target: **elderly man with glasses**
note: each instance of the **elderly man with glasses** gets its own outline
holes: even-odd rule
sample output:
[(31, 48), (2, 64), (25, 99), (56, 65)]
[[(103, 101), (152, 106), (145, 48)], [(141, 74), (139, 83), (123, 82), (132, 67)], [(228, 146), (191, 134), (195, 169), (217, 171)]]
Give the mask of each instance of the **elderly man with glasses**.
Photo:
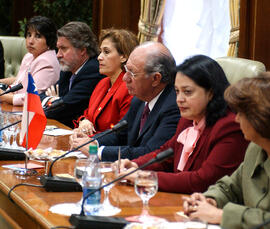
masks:
[[(173, 136), (176, 130), (177, 124), (180, 117), (179, 110), (176, 103), (176, 95), (174, 89), (174, 85), (176, 64), (169, 50), (163, 44), (156, 42), (147, 42), (134, 49), (129, 58), (125, 67), (126, 72), (123, 78), (130, 94), (134, 96), (127, 114), (122, 118), (128, 122), (128, 128), (117, 133), (113, 133), (98, 139), (99, 149), (98, 155), (101, 160), (106, 161), (114, 161), (118, 159), (119, 148), (121, 152), (121, 158), (133, 159), (157, 149)], [(89, 138), (82, 134), (76, 133), (70, 137), (70, 144), (74, 148), (86, 142)], [(81, 148), (81, 151), (88, 155), (89, 144)]]

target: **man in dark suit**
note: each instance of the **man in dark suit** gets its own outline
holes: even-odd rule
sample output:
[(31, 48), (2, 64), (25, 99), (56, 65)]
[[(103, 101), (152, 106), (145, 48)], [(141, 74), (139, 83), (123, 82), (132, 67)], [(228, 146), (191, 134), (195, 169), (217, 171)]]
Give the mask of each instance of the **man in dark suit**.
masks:
[[(98, 49), (95, 37), (88, 25), (82, 22), (69, 22), (57, 31), (58, 40), (57, 45), (58, 51), (57, 55), (61, 68), (60, 78), (58, 82), (59, 88), (59, 92), (53, 87), (47, 90), (46, 94), (41, 95), (42, 102), (44, 106), (45, 113), (48, 118), (54, 119), (70, 127), (74, 127), (72, 121), (78, 118), (88, 106), (90, 97), (95, 87), (102, 77), (99, 73), (99, 66), (97, 58)], [(59, 107), (55, 105), (59, 103)]]
[[(121, 158), (126, 158), (133, 159), (150, 152), (158, 148), (162, 145), (174, 135), (180, 115), (176, 102), (176, 97), (174, 89), (175, 69), (176, 68), (174, 59), (168, 49), (160, 43), (154, 42), (147, 42), (137, 47), (131, 54), (125, 67), (126, 72), (123, 78), (130, 94), (134, 96), (129, 110), (123, 119), (128, 121), (128, 128), (117, 133), (113, 133), (98, 139), (99, 146), (101, 146), (99, 150), (99, 156), (101, 160), (108, 161), (113, 161), (117, 160), (119, 146), (121, 149)], [(70, 137), (70, 143), (74, 148), (84, 143), (88, 140), (83, 134), (78, 132)], [(149, 109), (146, 121), (142, 121), (144, 114), (144, 110), (147, 110), (147, 105)], [(87, 155), (89, 145), (80, 148)]]

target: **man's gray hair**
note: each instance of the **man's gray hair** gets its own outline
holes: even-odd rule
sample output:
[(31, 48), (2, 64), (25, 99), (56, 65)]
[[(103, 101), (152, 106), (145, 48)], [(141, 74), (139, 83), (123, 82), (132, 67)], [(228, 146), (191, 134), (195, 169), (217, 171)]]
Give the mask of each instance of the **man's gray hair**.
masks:
[(165, 50), (159, 49), (149, 53), (146, 59), (145, 66), (144, 64), (144, 69), (145, 73), (150, 75), (150, 74), (155, 72), (159, 72), (162, 76), (161, 82), (166, 83), (173, 84), (175, 80), (176, 72), (176, 64), (174, 59), (169, 50), (164, 46)]
[(80, 49), (86, 48), (88, 54), (90, 58), (96, 56), (98, 53), (98, 45), (96, 40), (96, 36), (95, 36), (90, 28), (86, 23), (77, 21), (73, 21), (68, 23), (62, 27), (57, 31), (57, 36), (60, 37), (64, 37), (69, 40), (73, 47)]

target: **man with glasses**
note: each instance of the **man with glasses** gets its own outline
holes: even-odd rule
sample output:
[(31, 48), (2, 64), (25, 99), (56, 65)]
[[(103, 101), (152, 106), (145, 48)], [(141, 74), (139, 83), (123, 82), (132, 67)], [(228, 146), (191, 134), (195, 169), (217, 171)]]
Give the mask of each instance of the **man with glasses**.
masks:
[[(129, 58), (125, 67), (126, 72), (123, 78), (130, 94), (134, 96), (129, 110), (123, 119), (128, 122), (128, 128), (117, 133), (113, 133), (98, 139), (98, 143), (100, 147), (98, 153), (101, 160), (106, 161), (114, 161), (118, 159), (119, 148), (121, 152), (121, 158), (133, 159), (153, 151), (162, 145), (174, 135), (180, 115), (176, 102), (176, 95), (174, 89), (174, 85), (176, 64), (169, 50), (163, 44), (156, 42), (147, 42), (134, 49)], [(70, 143), (74, 148), (86, 142), (89, 138), (79, 133), (77, 133), (70, 137)], [(82, 151), (87, 154), (89, 145), (81, 148)]]

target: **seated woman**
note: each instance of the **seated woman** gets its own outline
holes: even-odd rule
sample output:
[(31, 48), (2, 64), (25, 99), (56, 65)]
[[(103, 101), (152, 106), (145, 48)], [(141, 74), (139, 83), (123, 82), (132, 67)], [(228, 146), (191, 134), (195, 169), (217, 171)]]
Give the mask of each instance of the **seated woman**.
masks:
[(0, 101), (3, 102), (3, 101), (18, 106), (23, 105), (25, 93), (27, 89), (28, 81), (28, 72), (30, 72), (35, 82), (38, 92), (38, 93), (42, 93), (49, 87), (57, 82), (59, 78), (60, 71), (60, 67), (59, 63), (57, 59), (55, 50), (57, 37), (56, 36), (56, 28), (53, 22), (49, 19), (45, 17), (41, 16), (36, 16), (32, 18), (27, 22), (25, 30), (26, 46), (28, 53), (24, 57), (21, 63), (19, 71), (16, 77), (11, 77), (0, 80), (0, 82), (9, 85), (15, 85), (21, 82), (24, 88), (16, 92), (7, 94), (0, 97)]
[(98, 57), (100, 73), (108, 76), (100, 81), (93, 92), (90, 99), (88, 108), (84, 111), (84, 115), (80, 117), (77, 121), (79, 124), (79, 130), (89, 135), (91, 135), (95, 133), (104, 131), (119, 122), (124, 115), (128, 111), (132, 97), (128, 92), (126, 85), (122, 79), (125, 73), (124, 66), (131, 52), (138, 44), (136, 36), (132, 33), (126, 30), (120, 29), (106, 29), (101, 32), (100, 39), (100, 54)]
[[(160, 191), (187, 193), (191, 193), (195, 191), (203, 191), (207, 189), (209, 185), (215, 183), (218, 179), (227, 174), (231, 174), (239, 165), (243, 160), (245, 151), (248, 143), (244, 138), (241, 132), (238, 124), (234, 122), (235, 116), (228, 108), (223, 96), (225, 90), (229, 84), (223, 71), (216, 61), (208, 57), (202, 55), (198, 55), (186, 60), (184, 63), (177, 67), (175, 86), (177, 97), (176, 101), (181, 113), (181, 115), (175, 135), (157, 150), (131, 161), (123, 159), (121, 163), (123, 174), (145, 163), (151, 159), (157, 154), (169, 148), (174, 149), (174, 157), (163, 162), (150, 165), (145, 169), (157, 171), (159, 187)], [(128, 177), (133, 182), (135, 175)]]
[(244, 161), (234, 173), (230, 176), (225, 176), (212, 186), (203, 194), (199, 193), (195, 193), (184, 201), (184, 211), (188, 214), (191, 219), (200, 219), (212, 223), (220, 224), (222, 228), (263, 228), (258, 224), (270, 222), (270, 194), (269, 190), (270, 172), (270, 90), (270, 71), (253, 78), (246, 78), (229, 87), (225, 92), (225, 98), (231, 108), (237, 112), (236, 118), (236, 122), (240, 123), (240, 127), (243, 132), (246, 139), (252, 141), (247, 150)]

